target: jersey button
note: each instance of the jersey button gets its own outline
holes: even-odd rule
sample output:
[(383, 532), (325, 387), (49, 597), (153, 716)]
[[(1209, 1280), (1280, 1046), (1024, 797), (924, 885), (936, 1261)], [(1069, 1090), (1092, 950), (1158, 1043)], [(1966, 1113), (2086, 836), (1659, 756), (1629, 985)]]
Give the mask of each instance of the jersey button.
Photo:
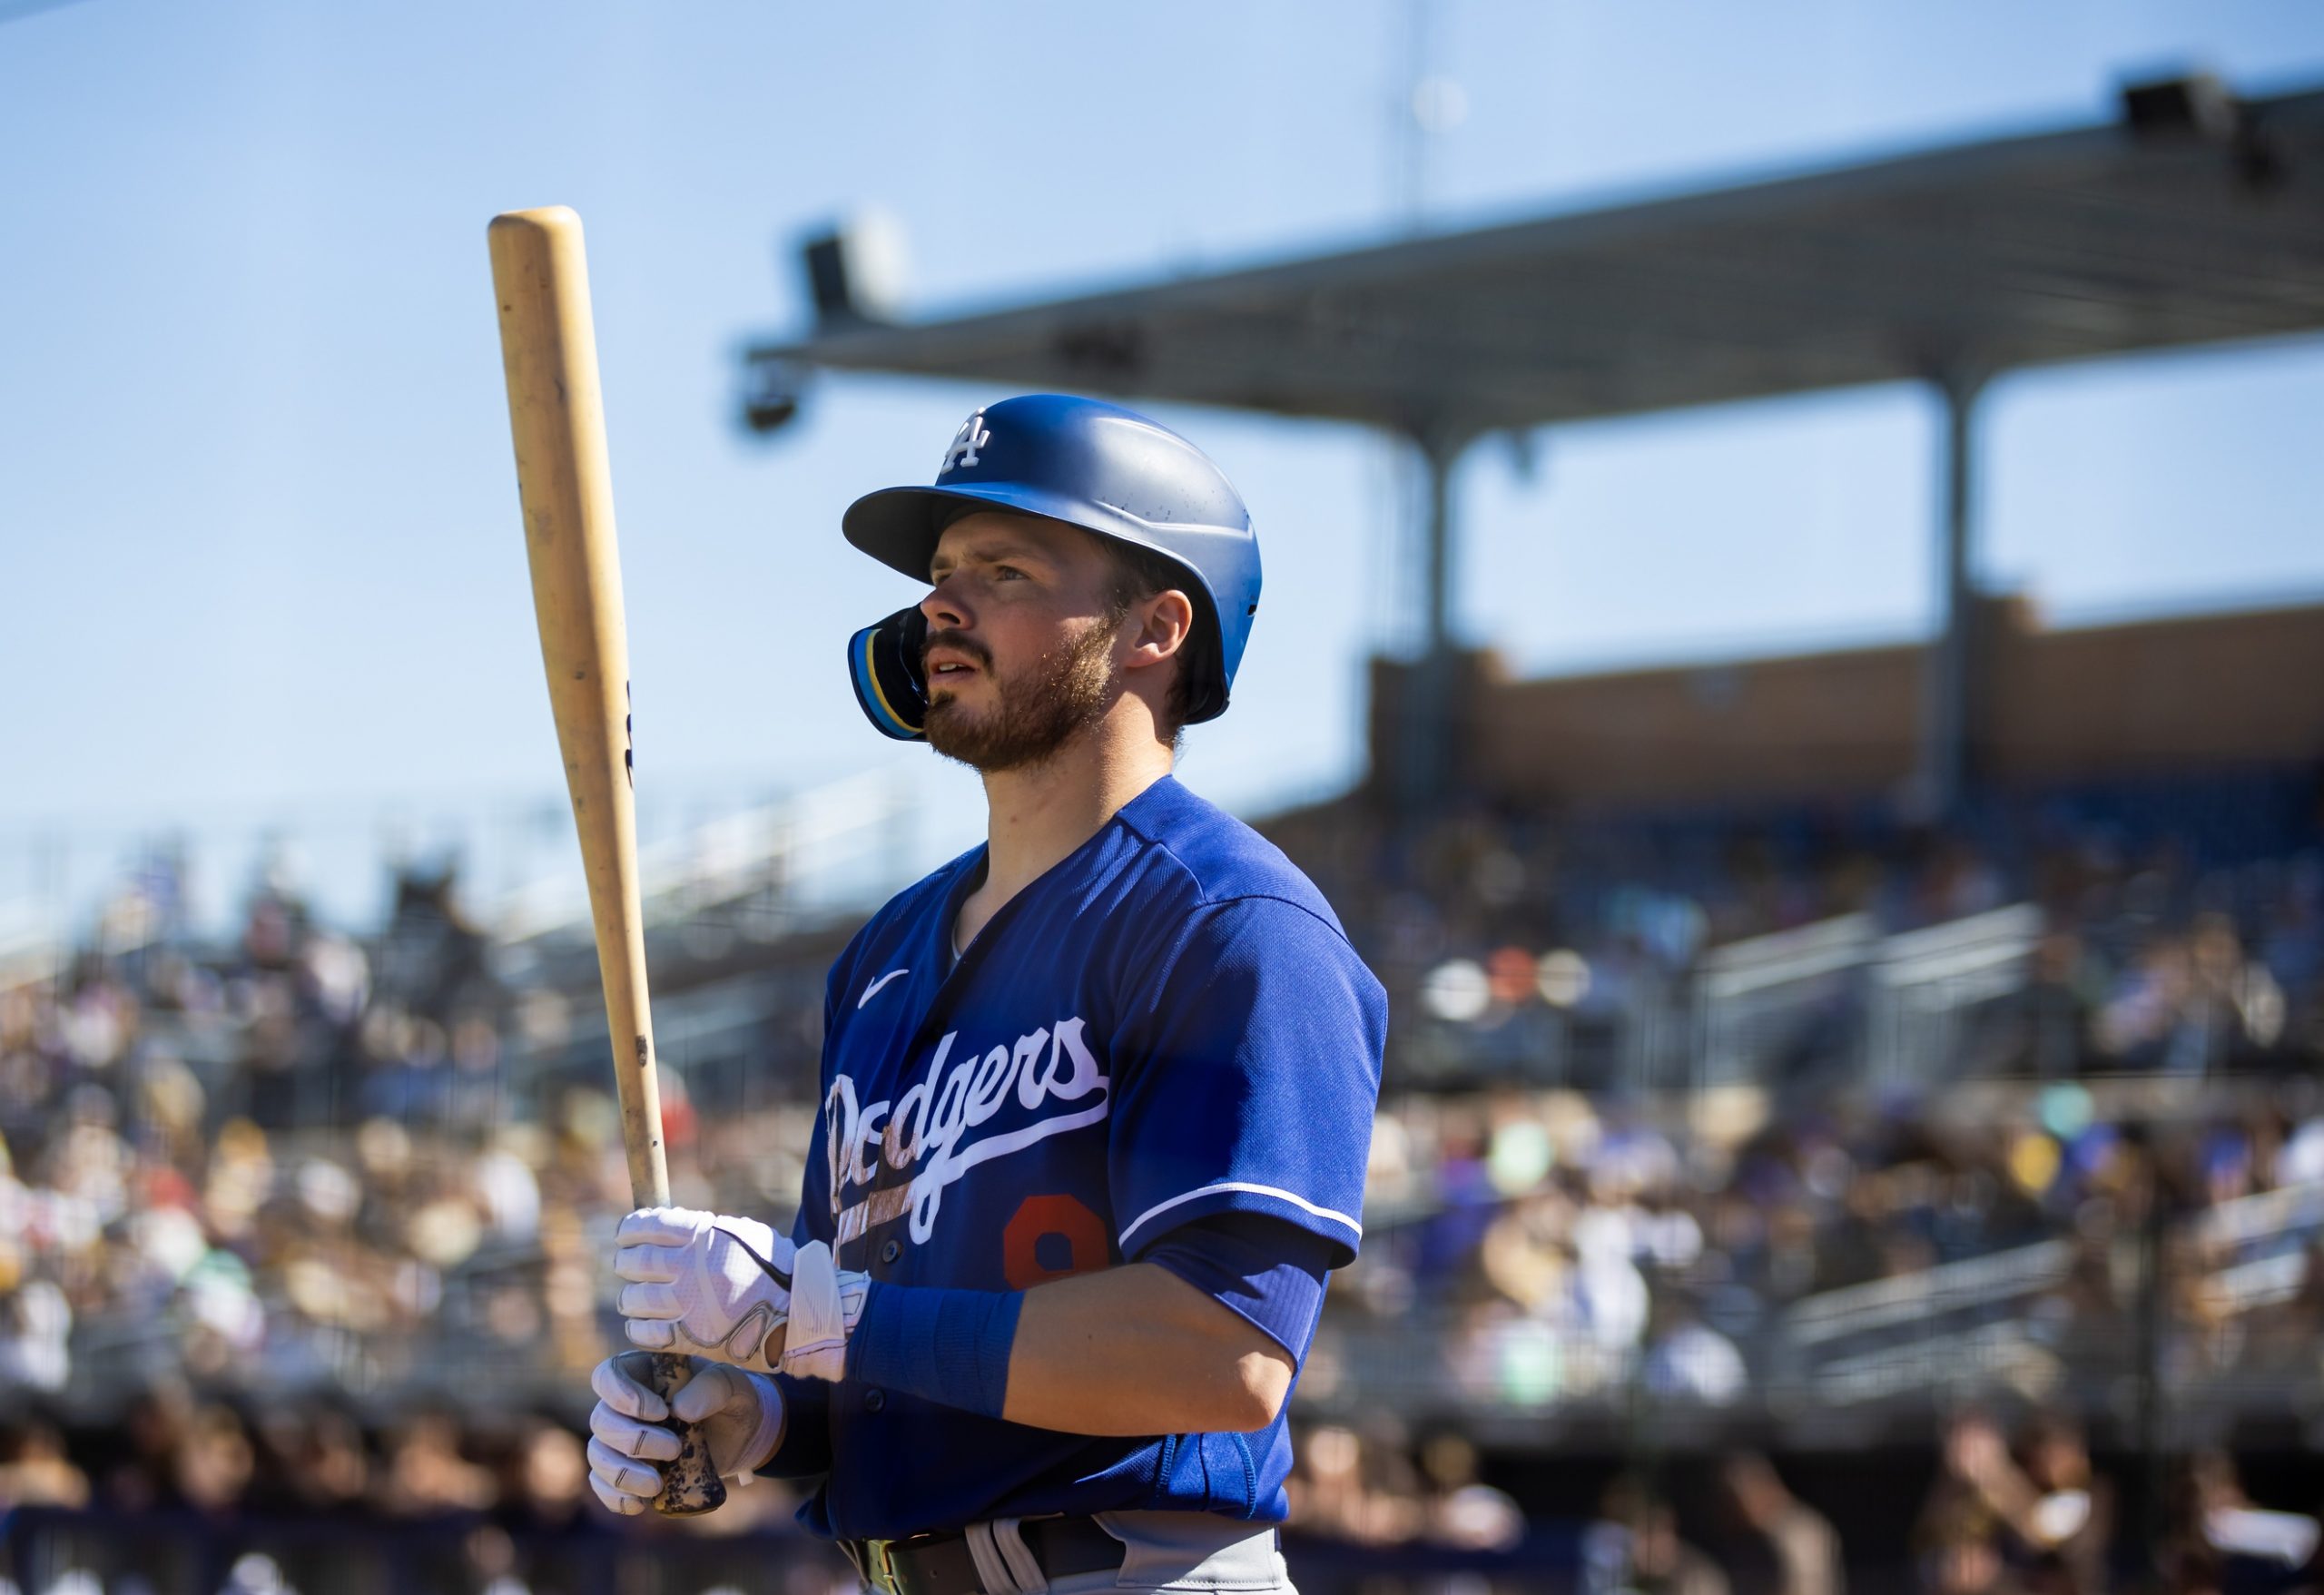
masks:
[(891, 1237), (883, 1245), (880, 1254), (880, 1258), (882, 1264), (893, 1265), (901, 1255), (901, 1248), (899, 1241)]
[(866, 1412), (876, 1414), (883, 1410), (885, 1403), (884, 1392), (877, 1387), (867, 1391), (862, 1399), (862, 1406)]

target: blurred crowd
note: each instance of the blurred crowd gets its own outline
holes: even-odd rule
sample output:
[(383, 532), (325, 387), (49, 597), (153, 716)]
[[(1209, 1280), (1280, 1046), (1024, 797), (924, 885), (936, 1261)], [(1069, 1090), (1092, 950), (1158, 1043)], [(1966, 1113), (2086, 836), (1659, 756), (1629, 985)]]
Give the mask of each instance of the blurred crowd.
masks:
[(182, 1381), (163, 1381), (136, 1397), (121, 1423), (79, 1432), (73, 1446), (54, 1420), (33, 1415), (5, 1426), (0, 1491), (8, 1505), (104, 1506), (130, 1511), (259, 1512), (417, 1520), (491, 1512), (517, 1528), (566, 1529), (593, 1515), (582, 1442), (563, 1421), (539, 1413), (456, 1414), (448, 1408), (419, 1408), (374, 1433), (351, 1408), (329, 1400), (276, 1398), (256, 1406), (196, 1392)]
[[(2072, 1419), (2035, 1408), (2010, 1426), (1984, 1408), (1964, 1406), (1945, 1420), (1934, 1457), (1905, 1473), (1904, 1502), (1878, 1501), (1876, 1483), (1802, 1460), (1782, 1464), (1749, 1448), (1604, 1480), (1574, 1551), (1581, 1595), (1844, 1595), (1847, 1589), (1944, 1595), (2104, 1595), (2112, 1589), (2160, 1589), (2172, 1595), (2224, 1595), (2264, 1590), (2295, 1595), (2324, 1589), (2324, 1526), (2312, 1512), (2256, 1505), (2226, 1452), (2204, 1448), (2171, 1465), (2144, 1523), (2122, 1524), (2124, 1495), (2142, 1484), (2134, 1458), (2102, 1466)], [(1302, 1433), (1293, 1489), (1295, 1522), (1387, 1555), (1416, 1545), (1468, 1556), (1479, 1586), (1525, 1587), (1513, 1558), (1532, 1533), (1512, 1495), (1481, 1480), (1474, 1447), (1449, 1430), (1414, 1444), (1392, 1425), (1369, 1424), (1368, 1431), (1319, 1424)], [(1902, 1506), (1902, 1555), (1876, 1531)]]
[[(500, 979), (487, 938), (460, 915), (449, 877), (405, 879), (381, 933), (362, 942), (316, 923), (281, 881), (261, 881), (232, 946), (202, 953), (167, 931), (149, 891), (56, 976), (0, 988), (0, 1381), (52, 1393), (185, 1374), (363, 1389), (429, 1377), (422, 1346), (450, 1345), (472, 1382), (566, 1381), (604, 1355), (612, 1322), (600, 1261), (606, 1232), (628, 1204), (615, 1108), (596, 1078), (508, 1065), (563, 1023), (560, 995)], [(2099, 1076), (2036, 1081), (1977, 1103), (1836, 1090), (1805, 1102), (1752, 1088), (1645, 1096), (1533, 1086), (1392, 1091), (1375, 1127), (1364, 1255), (1335, 1289), (1309, 1393), (1361, 1374), (1530, 1409), (1630, 1391), (1718, 1407), (1797, 1369), (1777, 1364), (1784, 1316), (1803, 1300), (2052, 1241), (2073, 1255), (2024, 1293), (2012, 1377), (2061, 1379), (2080, 1339), (2127, 1344), (2124, 1250), (2151, 1228), (2168, 1237), (2166, 1374), (2244, 1364), (2316, 1376), (2302, 1347), (2324, 1290), (2309, 1254), (2324, 1215), (2303, 1210), (2230, 1244), (2204, 1239), (2201, 1216), (2253, 1196), (2324, 1183), (2324, 1099), (2309, 1074), (2259, 1071), (2161, 1106)], [(683, 1201), (786, 1218), (810, 1136), (806, 1102), (696, 1114), (672, 1069), (665, 1127)], [(2298, 862), (2271, 877), (2278, 928), (2262, 965), (2290, 978), (2317, 891)], [(1418, 1313), (1443, 1324), (1441, 1367), (1403, 1354), (1367, 1364), (1365, 1334), (1393, 1335)], [(2190, 968), (2250, 970), (2220, 908), (2195, 921)], [(2130, 1033), (2142, 998), (2122, 996), (2086, 1016), (2093, 1034)], [(1638, 920), (1640, 947), (1686, 941), (1649, 929), (1694, 921), (1676, 910)], [(2082, 889), (2109, 903), (2136, 881)], [(1948, 910), (1998, 901), (1983, 886)]]
[[(2094, 1390), (2131, 1372), (2149, 1238), (2158, 1255), (2156, 1376), (2189, 1396), (2238, 1379), (2256, 1400), (2272, 1381), (2318, 1384), (2324, 1356), (2324, 1088), (2302, 1078), (2109, 1109), (2107, 1083), (2061, 1083), (1915, 1111), (1859, 1100), (1770, 1119), (1765, 1095), (1742, 1091), (1691, 1099), (1671, 1118), (1567, 1091), (1408, 1096), (1386, 1105), (1375, 1128), (1365, 1250), (1332, 1293), (1308, 1393), (1450, 1392), (1482, 1408), (1526, 1411), (1636, 1395), (1718, 1408), (1782, 1394), (1837, 1401), (1797, 1324), (1806, 1303), (1827, 1343), (1860, 1322), (1846, 1351), (1918, 1350), (1913, 1381), (1994, 1376), (2035, 1398)], [(1415, 1313), (1435, 1326), (1433, 1359), (1401, 1343)], [(1984, 1288), (1948, 1295), (1938, 1282), (1984, 1269)]]
[[(1361, 1587), (1397, 1595), (1456, 1580), (1477, 1591), (1539, 1587), (1550, 1569), (1583, 1595), (1843, 1595), (1849, 1586), (1951, 1595), (2101, 1595), (2121, 1586), (2198, 1595), (2324, 1590), (2324, 1531), (2312, 1512), (2255, 1504), (2225, 1452), (2201, 1449), (2177, 1464), (2144, 1531), (2117, 1533), (2131, 1463), (2101, 1466), (2073, 1421), (2037, 1409), (2009, 1430), (1984, 1408), (1955, 1412), (1930, 1462), (1913, 1474), (1919, 1493), (1902, 1547), (1872, 1541), (1866, 1521), (1882, 1517), (1852, 1480), (1773, 1460), (1749, 1449), (1604, 1479), (1574, 1541), (1554, 1540), (1493, 1482), (1474, 1442), (1451, 1427), (1415, 1437), (1391, 1422), (1298, 1426), (1291, 1520), (1304, 1536), (1342, 1542), (1374, 1558)], [(20, 1416), (0, 1424), (0, 1514), (23, 1507), (133, 1514), (157, 1527), (139, 1543), (82, 1557), (118, 1571), (166, 1564), (172, 1531), (211, 1526), (265, 1545), (263, 1580), (240, 1561), (230, 1591), (342, 1589), (368, 1533), (406, 1525), (431, 1531), (429, 1586), (519, 1595), (593, 1586), (576, 1570), (619, 1537), (648, 1532), (727, 1541), (783, 1524), (797, 1498), (778, 1482), (758, 1481), (711, 1517), (675, 1524), (612, 1519), (587, 1491), (581, 1436), (556, 1414), (419, 1407), (371, 1428), (350, 1407), (327, 1401), (228, 1402), (168, 1381), (140, 1396), (123, 1423), (67, 1437), (45, 1416)], [(803, 1554), (783, 1583), (794, 1595), (832, 1595), (852, 1580), (834, 1558)], [(298, 1525), (298, 1534), (270, 1543), (266, 1524)], [(103, 1589), (151, 1588), (118, 1576)]]
[[(28, 1595), (134, 1595), (193, 1587), (188, 1573), (221, 1543), (237, 1546), (218, 1595), (313, 1595), (425, 1588), (490, 1595), (571, 1595), (618, 1586), (603, 1576), (604, 1559), (619, 1544), (651, 1536), (657, 1558), (671, 1559), (673, 1533), (688, 1566), (710, 1566), (704, 1545), (788, 1527), (798, 1497), (773, 1480), (733, 1491), (720, 1511), (694, 1520), (615, 1519), (588, 1489), (584, 1435), (558, 1413), (419, 1405), (375, 1424), (343, 1403), (277, 1394), (253, 1401), (200, 1394), (183, 1382), (164, 1381), (139, 1395), (120, 1423), (65, 1430), (37, 1413), (0, 1423), (0, 1519), (16, 1509), (51, 1509), (31, 1530), (38, 1547), (15, 1562), (62, 1569), (54, 1580), (28, 1587)], [(789, 1534), (784, 1550), (734, 1552), (762, 1589), (771, 1574), (788, 1595), (840, 1595), (855, 1582), (836, 1554)], [(737, 1583), (708, 1574), (687, 1587), (734, 1590)]]
[[(1397, 1093), (1374, 1127), (1364, 1254), (1337, 1284), (1307, 1392), (1327, 1398), (1343, 1383), (1528, 1409), (1645, 1391), (1657, 1397), (1722, 1407), (1799, 1370), (1782, 1362), (1785, 1315), (1804, 1300), (2053, 1241), (2072, 1254), (2004, 1305), (2024, 1333), (2009, 1347), (2011, 1378), (2038, 1387), (2101, 1368), (2083, 1347), (2125, 1347), (2134, 1275), (2122, 1259), (2151, 1226), (2166, 1238), (2164, 1373), (2182, 1383), (2226, 1369), (2317, 1379), (2324, 1206), (2287, 1211), (2252, 1235), (2210, 1238), (2201, 1218), (2262, 1195), (2324, 1185), (2324, 1091), (2298, 1075), (2155, 1103), (2094, 1078), (1924, 1105), (1845, 1095), (1778, 1114), (1768, 1092), (1734, 1088), (1654, 1102), (1561, 1089)], [(206, 969), (179, 956), (84, 960), (66, 980), (0, 994), (0, 1381), (51, 1393), (139, 1384), (172, 1373), (300, 1387), (553, 1390), (605, 1355), (614, 1324), (601, 1259), (628, 1194), (615, 1104), (596, 1088), (563, 1083), (523, 1105), (504, 1100), (505, 1071), (487, 1064), (501, 1022), (478, 996), (397, 1002), (353, 943), (323, 932), (271, 940), (280, 909), (261, 901), (235, 966)], [(665, 1127), (681, 1200), (787, 1219), (811, 1133), (807, 1104), (697, 1116), (673, 1072)], [(301, 1089), (349, 1104), (348, 1123), (307, 1125), (283, 1107)], [(1438, 1325), (1436, 1363), (1399, 1348), (1414, 1321)], [(323, 1083), (271, 1084), (302, 1050)], [(437, 942), (458, 938), (458, 920), (430, 911)], [(417, 940), (409, 912), (383, 945)]]
[[(629, 1194), (616, 1107), (606, 1090), (547, 1077), (513, 1093), (501, 1047), (523, 1022), (525, 1001), (490, 978), (484, 939), (459, 918), (442, 881), (405, 883), (388, 930), (368, 947), (311, 923), (294, 899), (271, 887), (256, 895), (236, 945), (205, 960), (155, 939), (128, 953), (84, 952), (59, 977), (0, 989), (0, 1385), (93, 1401), (175, 1375), (284, 1390), (431, 1387), (448, 1398), (573, 1388), (611, 1344), (605, 1255)], [(699, 1122), (672, 1074), (664, 1121), (683, 1201), (783, 1216), (795, 1201), (811, 1117), (801, 1105)]]
[[(1507, 1547), (1528, 1531), (1512, 1499), (1481, 1481), (1472, 1420), (1659, 1408), (1717, 1414), (1899, 1399), (1940, 1404), (1985, 1387), (2033, 1406), (2087, 1413), (2123, 1375), (2150, 1376), (2176, 1401), (2263, 1402), (2324, 1387), (2324, 1095), (2312, 1068), (2323, 1030), (2324, 863), (2293, 833), (2230, 863), (2136, 842), (2120, 825), (2054, 822), (2018, 848), (1802, 821), (1792, 831), (1658, 835), (1464, 815), (1393, 843), (1354, 822), (1286, 832), (1399, 998), (1391, 1087), (1375, 1129), (1363, 1257), (1336, 1282), (1303, 1385), (1302, 1521), (1363, 1543)], [(602, 1261), (629, 1188), (586, 992), (515, 963), (462, 913), (449, 873), (402, 878), (385, 925), (359, 940), (316, 921), (286, 881), (261, 879), (223, 946), (181, 925), (167, 875), (136, 881), (61, 964), (0, 975), (0, 1392), (113, 1442), (64, 1444), (54, 1423), (16, 1423), (0, 1463), (6, 1500), (548, 1519), (581, 1511), (570, 1443), (588, 1371), (618, 1334)], [(1847, 912), (1903, 930), (2034, 903), (2041, 923), (2022, 972), (1974, 1031), (1991, 1085), (1934, 1094), (1802, 1076), (1658, 1093), (1623, 1067), (1644, 1016), (1684, 1012), (1707, 951)], [(2031, 1526), (2063, 1522), (2064, 1441), (1958, 1433), (1917, 1538), (1934, 1590), (2067, 1589), (2029, 1554)], [(782, 1098), (696, 1104), (666, 1069), (665, 1126), (677, 1200), (787, 1221), (808, 1147), (812, 1104)], [(1594, 1555), (1643, 1589), (1698, 1589), (1667, 1503), (1629, 1484), (1608, 1492)], [(1810, 1541), (1774, 1469), (1745, 1459), (1721, 1485), (1720, 1532)], [(1858, 1044), (1861, 1024), (1807, 1030), (1827, 1050)], [(1352, 1413), (1423, 1426), (1386, 1439)]]
[[(2023, 902), (2038, 910), (2043, 928), (2022, 979), (1947, 1062), (1951, 1069), (2066, 1078), (2105, 1071), (2312, 1068), (2324, 1056), (2324, 825), (2313, 775), (2301, 773), (2004, 802), (1945, 830), (1903, 824), (1886, 808), (1812, 807), (1776, 818), (1695, 815), (1656, 823), (1472, 805), (1420, 827), (1401, 825), (1344, 802), (1284, 818), (1269, 831), (1323, 887), (1392, 994), (1392, 1069), (1416, 1083), (1508, 1074), (1599, 1088), (1623, 1084), (1625, 1057), (1657, 1043), (1638, 1031), (1660, 1022), (1681, 1049), (1706, 951), (1860, 913), (1886, 934), (1926, 929)], [(1862, 1049), (1861, 1016), (1835, 1012), (1782, 1067), (1823, 1082)]]

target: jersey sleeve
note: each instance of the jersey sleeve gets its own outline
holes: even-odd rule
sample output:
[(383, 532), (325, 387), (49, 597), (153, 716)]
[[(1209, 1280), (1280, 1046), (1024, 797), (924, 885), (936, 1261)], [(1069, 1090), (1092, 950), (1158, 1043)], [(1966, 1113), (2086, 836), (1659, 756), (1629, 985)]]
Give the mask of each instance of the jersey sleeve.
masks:
[(1161, 973), (1125, 1004), (1124, 1026), (1112, 1054), (1116, 1098), (1110, 1120), (1109, 1179), (1122, 1255), (1133, 1257), (1174, 1228), (1213, 1215), (1246, 1211), (1282, 1219), (1330, 1243), (1332, 1268), (1352, 1260), (1361, 1237), (1360, 1211), (1384, 1041), (1386, 1008), (1384, 991), (1334, 924), (1295, 904), (1272, 898), (1247, 898), (1203, 908), (1188, 917), (1157, 963)]
[(1269, 1336), (1297, 1363), (1304, 1363), (1319, 1319), (1334, 1242), (1275, 1218), (1251, 1213), (1227, 1213), (1169, 1229), (1133, 1260), (1155, 1264), (1231, 1310)]

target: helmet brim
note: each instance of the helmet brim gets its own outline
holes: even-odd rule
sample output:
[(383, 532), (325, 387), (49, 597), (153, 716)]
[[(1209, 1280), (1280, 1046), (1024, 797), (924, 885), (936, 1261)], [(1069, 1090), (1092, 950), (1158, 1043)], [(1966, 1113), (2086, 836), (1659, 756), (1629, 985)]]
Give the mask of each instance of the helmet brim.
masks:
[[(1013, 482), (955, 488), (907, 486), (877, 490), (856, 500), (842, 515), (842, 533), (853, 546), (917, 581), (927, 582), (943, 527), (960, 511), (985, 508), (1034, 515), (1091, 530), (1088, 503)], [(1144, 542), (1132, 535), (1124, 540)]]

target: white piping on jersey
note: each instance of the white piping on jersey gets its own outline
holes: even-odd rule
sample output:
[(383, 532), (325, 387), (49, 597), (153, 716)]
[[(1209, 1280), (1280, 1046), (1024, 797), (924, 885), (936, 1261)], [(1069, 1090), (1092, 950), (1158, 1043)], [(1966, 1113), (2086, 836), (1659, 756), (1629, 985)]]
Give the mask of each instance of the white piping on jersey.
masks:
[(859, 998), (857, 1006), (860, 1010), (881, 990), (891, 981), (910, 972), (909, 967), (892, 970), (881, 976), (867, 987)]
[(1121, 1232), (1119, 1242), (1126, 1254), (1130, 1237), (1149, 1221), (1167, 1211), (1207, 1195), (1236, 1193), (1262, 1196), (1285, 1201), (1317, 1218), (1347, 1226), (1360, 1242), (1363, 1231), (1359, 1221), (1346, 1215), (1320, 1206), (1290, 1191), (1255, 1183), (1228, 1181), (1203, 1186), (1164, 1201), (1147, 1209)]

